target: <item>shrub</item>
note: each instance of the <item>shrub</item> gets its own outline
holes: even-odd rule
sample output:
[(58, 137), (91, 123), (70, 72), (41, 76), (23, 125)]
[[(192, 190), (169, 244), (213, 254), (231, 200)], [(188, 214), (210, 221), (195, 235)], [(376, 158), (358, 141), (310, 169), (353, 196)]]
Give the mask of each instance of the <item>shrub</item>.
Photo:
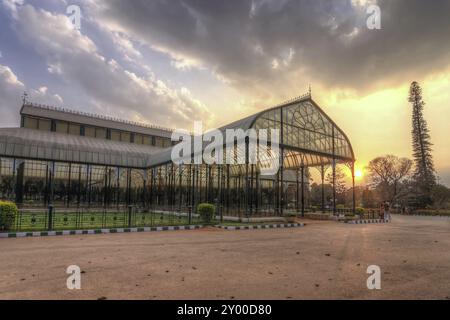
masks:
[(358, 207), (356, 209), (356, 214), (359, 215), (363, 215), (365, 212), (364, 208)]
[(284, 215), (288, 222), (292, 223), (295, 222), (295, 221), (298, 216), (299, 215), (295, 212), (287, 212), (289, 213), (285, 213)]
[(450, 216), (450, 211), (446, 210), (429, 210), (423, 209), (421, 210), (416, 210), (412, 213), (414, 214), (428, 216)]
[(336, 209), (341, 210), (345, 209), (345, 206), (342, 204), (338, 204), (337, 206), (336, 204)]
[(197, 210), (197, 211), (201, 218), (204, 223), (207, 224), (211, 223), (215, 215), (215, 206), (211, 204), (206, 203), (202, 203), (198, 205)]
[(346, 217), (355, 217), (355, 214), (352, 212), (348, 212), (343, 215)]
[(295, 212), (288, 212), (283, 215), (286, 217), (296, 217), (299, 215)]
[(5, 201), (0, 201), (0, 230), (10, 230), (13, 225), (17, 215), (18, 215), (18, 211), (17, 207), (14, 203)]

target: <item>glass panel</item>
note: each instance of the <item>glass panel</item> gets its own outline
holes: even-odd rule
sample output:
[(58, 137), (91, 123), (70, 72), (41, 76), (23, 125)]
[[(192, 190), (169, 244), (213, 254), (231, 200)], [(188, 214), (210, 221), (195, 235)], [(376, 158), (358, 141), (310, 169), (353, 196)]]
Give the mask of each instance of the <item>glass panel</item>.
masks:
[(163, 141), (163, 146), (166, 148), (171, 146), (172, 144), (171, 140), (169, 139), (164, 138)]
[(15, 195), (14, 194), (14, 160), (9, 158), (0, 158), (0, 199), (14, 200)]
[(142, 200), (142, 196), (144, 184), (144, 177), (143, 170), (133, 169), (132, 168), (131, 173), (130, 198), (131, 202), (132, 203), (140, 203)]
[(29, 206), (37, 206), (44, 205), (44, 202), (49, 200), (46, 191), (48, 187), (49, 175), (50, 174), (49, 169), (49, 162), (27, 160), (25, 163), (24, 172), (23, 191), (23, 195), (24, 205)]
[(38, 119), (27, 117), (25, 117), (24, 120), (24, 127), (27, 128), (34, 129), (38, 129)]
[(151, 137), (149, 136), (143, 136), (143, 144), (147, 145), (151, 145)]
[(164, 147), (164, 142), (163, 138), (157, 137), (155, 139), (155, 145), (158, 147)]
[(51, 120), (41, 119), (39, 119), (39, 130), (51, 131)]
[(122, 132), (121, 135), (121, 141), (126, 142), (128, 142), (128, 144), (131, 140), (131, 134), (128, 132)]
[(88, 203), (95, 206), (95, 205), (100, 206), (104, 200), (104, 189), (106, 180), (106, 173), (107, 175), (106, 167), (98, 166), (90, 166), (90, 170), (88, 178)]
[(72, 124), (70, 124), (69, 127), (69, 134), (76, 135), (80, 135), (80, 125)]
[(102, 128), (96, 128), (95, 133), (96, 131), (95, 135), (97, 138), (106, 139), (106, 129)]
[(143, 144), (143, 136), (140, 134), (135, 134), (134, 139), (134, 143), (139, 144)]
[(111, 140), (116, 141), (120, 141), (120, 131), (115, 130), (111, 130)]
[(56, 132), (61, 133), (68, 133), (68, 123), (63, 121), (56, 121)]
[(85, 126), (85, 136), (88, 137), (93, 137), (97, 136), (95, 134), (95, 128), (93, 127)]

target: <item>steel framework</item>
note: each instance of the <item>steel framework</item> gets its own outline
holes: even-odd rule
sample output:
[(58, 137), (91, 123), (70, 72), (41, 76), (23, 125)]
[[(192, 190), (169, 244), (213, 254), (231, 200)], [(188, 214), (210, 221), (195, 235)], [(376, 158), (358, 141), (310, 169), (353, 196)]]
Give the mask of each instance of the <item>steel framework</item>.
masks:
[[(108, 141), (98, 141), (83, 137), (71, 137), (54, 133), (42, 133), (27, 129), (7, 130), (8, 134), (0, 135), (0, 198), (13, 200), (23, 207), (53, 206), (77, 208), (92, 207), (105, 209), (134, 206), (148, 210), (160, 210), (184, 212), (195, 212), (198, 204), (204, 202), (216, 204), (219, 215), (246, 217), (273, 215), (282, 215), (289, 211), (304, 213), (309, 206), (310, 167), (319, 169), (322, 182), (322, 209), (325, 209), (324, 180), (326, 171), (331, 168), (333, 191), (332, 210), (336, 213), (336, 165), (343, 164), (350, 167), (354, 187), (354, 154), (349, 140), (345, 134), (307, 94), (223, 127), (219, 130), (238, 128), (245, 130), (280, 129), (280, 156), (275, 158), (271, 152), (254, 164), (249, 161), (249, 138), (244, 149), (234, 148), (234, 156), (244, 156), (245, 164), (191, 164), (175, 165), (171, 158), (171, 148), (160, 151), (149, 148)], [(279, 171), (271, 176), (263, 176), (260, 170), (272, 161), (279, 161)], [(354, 188), (353, 189), (353, 211), (355, 207)]]
[[(259, 159), (257, 164), (250, 164), (247, 137), (245, 150), (237, 148), (233, 149), (236, 157), (239, 152), (244, 152), (245, 164), (236, 165), (224, 164), (190, 164), (174, 165), (170, 157), (170, 150), (163, 151), (160, 155), (156, 154), (149, 163), (151, 181), (150, 196), (150, 206), (169, 209), (196, 208), (200, 202), (215, 203), (220, 215), (237, 215), (241, 217), (272, 215), (283, 215), (286, 210), (300, 212), (304, 215), (307, 201), (305, 194), (307, 190), (309, 168), (316, 167), (320, 170), (322, 182), (322, 209), (325, 209), (323, 188), (326, 169), (331, 167), (333, 180), (333, 193), (332, 210), (336, 213), (336, 165), (341, 164), (348, 165), (352, 173), (353, 191), (354, 189), (354, 167), (355, 159), (351, 143), (345, 134), (323, 111), (311, 98), (307, 95), (220, 128), (223, 131), (229, 128), (252, 129), (280, 129), (280, 155), (278, 160), (270, 157), (274, 154), (269, 152), (266, 158)], [(280, 166), (277, 174), (273, 176), (261, 176), (261, 170), (270, 161), (279, 161)], [(355, 210), (355, 198), (353, 192), (353, 210)]]

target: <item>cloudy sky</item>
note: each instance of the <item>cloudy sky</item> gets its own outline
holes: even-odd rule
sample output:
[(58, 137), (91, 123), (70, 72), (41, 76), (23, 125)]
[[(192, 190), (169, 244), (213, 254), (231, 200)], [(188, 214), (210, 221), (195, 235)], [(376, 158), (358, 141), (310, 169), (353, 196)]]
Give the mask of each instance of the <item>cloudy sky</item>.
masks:
[[(450, 0), (335, 0), (165, 0), (73, 0), (0, 0), (0, 127), (17, 126), (21, 93), (26, 90), (32, 101), (178, 128), (191, 128), (194, 120), (202, 119), (209, 128), (225, 124), (306, 92), (310, 83), (314, 98), (348, 135), (353, 144), (360, 169), (376, 156), (390, 153), (410, 157), (410, 107), (407, 102), (408, 86), (413, 79), (421, 83), (427, 104), (425, 113), (431, 129), (436, 166), (441, 180), (450, 185), (450, 151), (448, 147), (450, 102)], [(376, 3), (381, 9), (381, 30), (369, 30), (366, 25), (367, 7)], [(78, 5), (81, 9), (81, 30), (75, 30), (66, 12), (69, 5)]]

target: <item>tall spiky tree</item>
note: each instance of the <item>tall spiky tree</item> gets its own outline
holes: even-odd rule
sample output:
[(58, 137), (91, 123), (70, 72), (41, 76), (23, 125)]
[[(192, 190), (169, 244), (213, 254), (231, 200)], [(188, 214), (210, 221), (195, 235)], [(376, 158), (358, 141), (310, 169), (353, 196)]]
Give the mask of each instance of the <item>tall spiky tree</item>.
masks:
[(415, 162), (414, 178), (419, 198), (419, 205), (424, 206), (431, 204), (431, 191), (436, 182), (436, 178), (435, 173), (432, 155), (432, 145), (428, 126), (423, 114), (425, 103), (422, 99), (422, 90), (419, 84), (415, 81), (410, 85), (409, 101), (412, 105), (412, 141), (414, 164)]

